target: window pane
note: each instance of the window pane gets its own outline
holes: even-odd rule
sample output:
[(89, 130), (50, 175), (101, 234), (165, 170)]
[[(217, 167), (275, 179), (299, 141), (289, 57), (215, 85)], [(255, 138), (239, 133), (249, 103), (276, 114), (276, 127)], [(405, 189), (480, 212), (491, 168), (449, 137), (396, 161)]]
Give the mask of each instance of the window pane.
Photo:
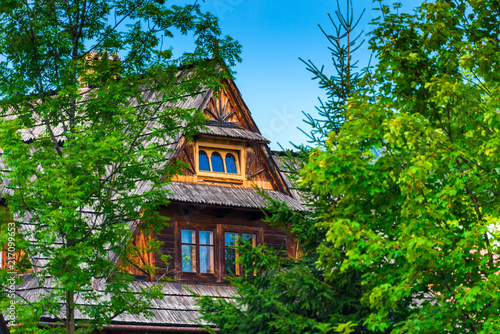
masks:
[(200, 244), (203, 245), (213, 245), (213, 232), (209, 231), (201, 231), (199, 232)]
[(213, 152), (211, 156), (212, 170), (214, 172), (224, 172), (223, 160), (222, 159), (221, 155), (217, 152)]
[(181, 242), (184, 244), (194, 244), (196, 243), (196, 239), (195, 232), (194, 230), (182, 230), (181, 233)]
[(236, 243), (237, 237), (238, 239), (238, 234), (236, 233), (225, 233), (225, 246), (234, 246)]
[(237, 274), (236, 271), (236, 263), (235, 265), (236, 257), (236, 250), (233, 248), (227, 248), (226, 246), (225, 251), (225, 273), (228, 274)]
[(200, 246), (200, 272), (203, 273), (214, 273), (214, 251), (212, 246)]
[(196, 255), (195, 248), (194, 246), (186, 245), (182, 245), (182, 271), (185, 272), (194, 272), (196, 267)]
[(247, 240), (251, 242), (252, 246), (256, 247), (256, 235), (254, 234), (242, 234), (242, 238), (245, 240)]
[(230, 246), (234, 246), (238, 237), (238, 233), (225, 233), (225, 273), (228, 274), (237, 274), (237, 270), (235, 260), (236, 262), (236, 249), (235, 249)]
[(205, 151), (200, 151), (199, 154), (199, 170), (202, 171), (210, 171), (210, 169), (208, 157)]
[(225, 160), (227, 173), (231, 173), (236, 174), (238, 173), (236, 165), (236, 160), (233, 154), (229, 153), (228, 155), (227, 153)]

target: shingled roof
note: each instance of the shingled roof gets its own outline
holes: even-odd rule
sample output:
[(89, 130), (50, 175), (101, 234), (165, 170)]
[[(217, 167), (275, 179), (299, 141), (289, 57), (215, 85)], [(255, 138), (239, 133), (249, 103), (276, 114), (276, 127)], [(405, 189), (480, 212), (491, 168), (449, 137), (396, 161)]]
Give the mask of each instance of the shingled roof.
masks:
[(200, 134), (218, 137), (232, 138), (267, 143), (271, 142), (260, 134), (251, 130), (243, 129), (234, 124), (210, 121), (206, 124), (206, 128), (201, 130)]
[[(183, 284), (175, 282), (170, 282), (154, 283), (142, 281), (136, 281), (129, 284), (134, 293), (139, 294), (142, 289), (150, 288), (155, 284), (160, 284), (165, 298), (151, 301), (150, 316), (124, 313), (112, 320), (114, 325), (126, 324), (160, 326), (172, 326), (183, 327), (198, 326), (193, 319), (199, 319), (200, 314), (196, 305), (196, 298), (193, 293), (218, 299), (222, 299), (231, 300), (237, 289), (229, 285), (213, 284)], [(16, 289), (16, 294), (27, 301), (37, 301), (45, 295), (53, 293), (54, 283), (50, 282), (50, 278), (43, 283), (40, 278), (31, 274), (22, 275), (23, 281)], [(51, 322), (55, 320), (54, 316), (46, 313), (41, 320), (47, 322)], [(104, 298), (104, 285), (100, 284), (96, 289), (96, 293), (102, 293)], [(83, 320), (86, 318), (80, 311), (76, 311), (75, 318)], [(79, 297), (76, 301), (77, 305), (85, 302)], [(208, 323), (200, 321), (203, 325)]]
[[(245, 188), (234, 186), (222, 186), (206, 184), (197, 184), (182, 182), (172, 182), (163, 188), (172, 193), (166, 196), (172, 201), (206, 205), (212, 205), (243, 208), (256, 209), (263, 209), (269, 205), (260, 194), (254, 189)], [(284, 202), (293, 209), (299, 211), (307, 210), (298, 200), (279, 191), (267, 190), (262, 191), (273, 199)]]
[[(138, 325), (190, 327), (197, 326), (192, 319), (198, 319), (200, 315), (197, 310), (195, 298), (189, 290), (202, 295), (220, 298), (231, 299), (236, 290), (230, 286), (218, 284), (188, 284), (184, 285), (174, 282), (161, 283), (165, 296), (164, 300), (155, 300), (151, 306), (152, 317), (125, 314), (116, 318), (114, 324), (131, 324)], [(261, 196), (256, 189), (232, 185), (219, 185), (203, 183), (171, 182), (163, 187), (167, 192), (166, 196), (172, 201), (192, 204), (209, 205), (257, 210), (266, 208), (268, 204)], [(262, 145), (270, 142), (257, 131), (245, 129), (236, 124), (210, 121), (200, 132), (201, 136), (215, 137), (231, 139)], [(52, 292), (53, 286), (48, 278), (47, 283), (41, 284), (40, 278), (32, 275), (23, 275), (23, 282), (16, 290), (18, 294), (27, 300), (36, 300), (42, 295)], [(188, 96), (174, 106), (185, 108), (193, 108), (203, 110), (214, 93), (209, 89), (196, 96)], [(262, 190), (272, 198), (285, 203), (293, 209), (299, 211), (307, 210), (296, 193), (292, 191), (291, 196), (283, 192), (272, 190)], [(42, 124), (31, 129), (25, 130), (22, 135), (24, 141), (36, 140), (46, 130)], [(165, 145), (169, 145), (173, 152), (164, 158), (167, 161), (172, 158), (180, 148), (182, 141), (182, 135), (178, 135)], [(291, 186), (277, 161), (268, 153), (269, 165), (285, 180), (287, 187)], [(8, 179), (0, 175), (0, 196), (13, 190), (8, 187)], [(140, 193), (149, 190), (152, 183), (146, 182), (137, 183), (134, 193)], [(46, 265), (48, 259), (40, 255), (32, 259), (36, 268), (41, 268)], [(147, 288), (153, 283), (137, 281), (132, 283), (132, 288), (138, 293), (143, 288)], [(22, 220), (22, 229), (32, 229), (28, 216), (17, 218)], [(0, 155), (0, 171), (3, 175), (7, 170)], [(62, 127), (56, 127), (56, 136), (60, 136), (62, 141)], [(154, 94), (145, 92), (149, 99), (153, 100), (157, 98)], [(48, 315), (45, 320), (50, 321), (55, 320)], [(100, 286), (96, 290), (102, 292), (104, 287)], [(131, 222), (129, 227), (134, 228), (135, 224)], [(75, 315), (82, 319), (82, 314)]]

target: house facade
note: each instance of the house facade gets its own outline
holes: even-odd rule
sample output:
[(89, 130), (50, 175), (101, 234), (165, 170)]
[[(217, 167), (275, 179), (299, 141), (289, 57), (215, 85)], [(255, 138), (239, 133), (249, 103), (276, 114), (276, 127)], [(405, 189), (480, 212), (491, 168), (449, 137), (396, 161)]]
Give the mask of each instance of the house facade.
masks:
[[(182, 102), (182, 107), (200, 109), (209, 120), (205, 128), (189, 142), (183, 135), (177, 138), (171, 158), (184, 162), (184, 175), (177, 176), (165, 186), (170, 200), (170, 206), (161, 208), (159, 213), (169, 218), (169, 225), (158, 234), (147, 235), (138, 228), (141, 221), (135, 222), (134, 244), (145, 244), (150, 237), (162, 241), (161, 254), (144, 253), (134, 261), (160, 268), (154, 277), (150, 277), (137, 266), (129, 265), (128, 270), (137, 278), (133, 285), (138, 291), (164, 276), (171, 277), (173, 281), (162, 283), (165, 296), (163, 300), (154, 301), (151, 307), (152, 317), (125, 314), (118, 316), (112, 324), (104, 328), (104, 333), (189, 333), (205, 331), (197, 320), (199, 316), (192, 292), (217, 298), (230, 298), (235, 291), (227, 282), (226, 277), (240, 274), (241, 269), (236, 262), (238, 255), (233, 247), (238, 238), (246, 239), (254, 245), (265, 244), (277, 250), (282, 250), (292, 257), (296, 256), (293, 239), (282, 230), (263, 221), (266, 202), (257, 191), (256, 187), (262, 189), (269, 196), (287, 204), (296, 211), (305, 209), (283, 172), (278, 155), (270, 150), (268, 140), (262, 136), (234, 81), (224, 78), (224, 89), (216, 93), (210, 89), (195, 97), (190, 97)], [(41, 286), (37, 278), (26, 275), (24, 282), (16, 289), (27, 301), (50, 289), (49, 282)], [(170, 255), (170, 261), (163, 262), (160, 255)], [(48, 318), (43, 322), (50, 323), (52, 319)]]

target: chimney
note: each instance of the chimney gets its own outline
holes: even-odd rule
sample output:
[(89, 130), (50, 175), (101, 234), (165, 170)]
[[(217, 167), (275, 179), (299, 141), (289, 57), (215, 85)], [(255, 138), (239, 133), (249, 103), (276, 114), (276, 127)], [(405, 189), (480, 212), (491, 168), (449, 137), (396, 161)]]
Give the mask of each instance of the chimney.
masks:
[(119, 79), (120, 75), (119, 68), (121, 63), (121, 59), (116, 53), (110, 54), (105, 50), (99, 52), (93, 51), (86, 55), (82, 63), (82, 70), (78, 80), (81, 87), (91, 88), (100, 86), (98, 84), (107, 81), (110, 76), (114, 79)]

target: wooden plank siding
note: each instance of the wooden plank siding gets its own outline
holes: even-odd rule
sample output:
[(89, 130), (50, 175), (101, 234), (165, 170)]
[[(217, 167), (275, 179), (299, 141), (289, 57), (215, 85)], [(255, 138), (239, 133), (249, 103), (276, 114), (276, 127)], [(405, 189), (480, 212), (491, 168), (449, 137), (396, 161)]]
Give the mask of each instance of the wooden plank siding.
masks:
[(133, 235), (133, 240), (132, 242), (133, 246), (138, 247), (137, 251), (137, 255), (127, 261), (128, 262), (127, 271), (136, 276), (146, 277), (147, 278), (152, 279), (145, 269), (142, 268), (145, 266), (149, 266), (153, 267), (155, 264), (155, 259), (152, 253), (144, 250), (148, 247), (148, 243), (150, 239), (155, 237), (152, 231), (145, 231), (138, 226)]
[(164, 243), (160, 248), (161, 253), (170, 257), (167, 263), (161, 259), (161, 255), (155, 253), (155, 263), (156, 267), (160, 268), (158, 274), (164, 274), (168, 277), (174, 278), (175, 266), (175, 224), (171, 224), (167, 227), (163, 228), (162, 232), (156, 236), (157, 240), (158, 240)]

